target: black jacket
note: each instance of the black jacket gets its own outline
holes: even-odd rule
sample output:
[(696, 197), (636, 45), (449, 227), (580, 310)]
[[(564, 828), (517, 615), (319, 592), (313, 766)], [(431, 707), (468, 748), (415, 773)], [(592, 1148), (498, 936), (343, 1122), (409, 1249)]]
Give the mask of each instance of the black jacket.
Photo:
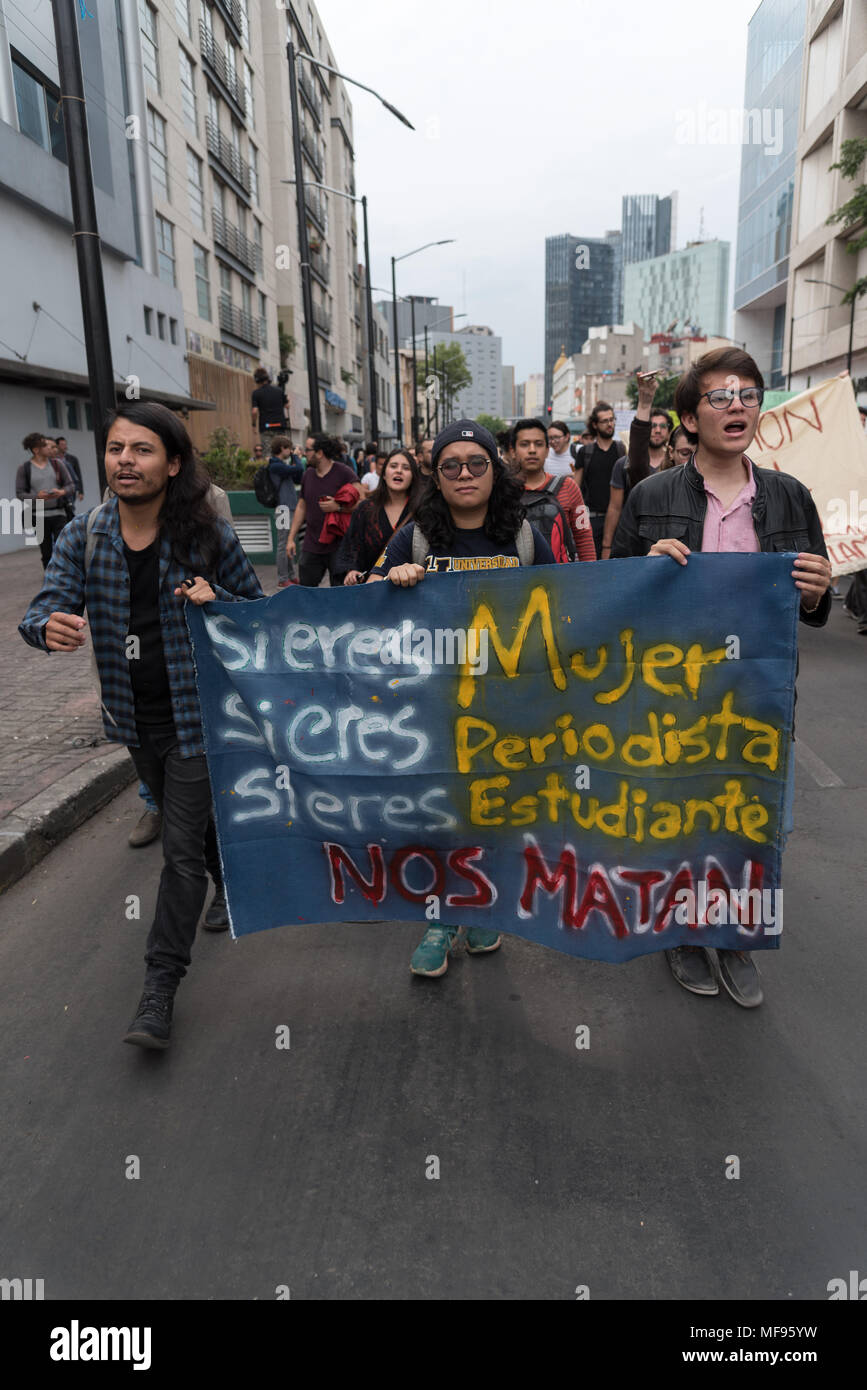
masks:
[[(687, 464), (660, 472), (641, 481), (629, 492), (612, 544), (611, 559), (645, 555), (656, 541), (669, 538), (680, 540), (692, 551), (701, 552), (707, 501), (703, 479), (692, 458)], [(807, 552), (828, 558), (820, 520), (808, 489), (791, 475), (758, 467), (749, 460), (756, 483), (756, 493), (752, 505), (752, 516), (760, 550), (764, 552)], [(825, 626), (831, 609), (831, 593), (827, 590), (814, 613), (807, 614), (800, 608), (800, 621), (815, 627)]]

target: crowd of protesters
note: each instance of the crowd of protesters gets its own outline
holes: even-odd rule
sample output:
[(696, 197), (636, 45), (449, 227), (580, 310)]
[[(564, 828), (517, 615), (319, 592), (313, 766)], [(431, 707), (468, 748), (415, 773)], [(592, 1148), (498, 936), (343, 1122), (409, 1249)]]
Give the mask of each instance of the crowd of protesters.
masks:
[[(680, 380), (674, 402), (680, 424), (654, 406), (655, 376), (639, 375), (638, 405), (626, 448), (615, 437), (615, 411), (599, 401), (589, 417), (587, 435), (574, 447), (565, 423), (522, 418), (499, 441), (475, 421), (459, 420), (414, 447), (381, 452), (375, 442), (349, 455), (341, 441), (321, 433), (306, 437), (302, 456), (277, 421), (279, 401), (260, 395), (255, 420), (287, 533), (279, 533), (279, 586), (387, 582), (410, 588), (451, 569), (495, 569), (645, 556), (684, 566), (696, 551), (796, 551), (791, 580), (800, 594), (800, 621), (817, 628), (828, 621), (831, 571), (816, 509), (806, 488), (787, 474), (755, 467), (746, 452), (756, 431), (765, 386), (755, 361), (736, 347), (706, 353)], [(175, 991), (188, 966), (210, 874), (216, 891), (205, 925), (227, 927), (197, 689), (183, 605), (262, 598), (261, 586), (231, 525), (215, 511), (210, 486), (180, 419), (160, 404), (136, 402), (119, 407), (110, 418), (106, 449), (109, 500), (87, 514), (69, 519), (79, 487), (54, 443), (34, 434), (23, 441), (31, 456), (18, 472), (19, 495), (42, 499), (53, 522), (44, 584), (19, 627), (25, 641), (48, 652), (74, 653), (90, 641), (99, 670), (106, 736), (126, 745), (161, 814), (164, 862), (155, 916), (148, 935), (144, 992), (124, 1041), (158, 1049), (169, 1044)], [(758, 975), (750, 952), (722, 951), (716, 964), (702, 947), (680, 947), (665, 954), (675, 980), (694, 994), (717, 994), (721, 985), (744, 1008), (762, 1002)], [(412, 973), (435, 978), (445, 973), (457, 928), (433, 923), (411, 958)], [(488, 954), (501, 946), (500, 932), (469, 928), (467, 951)], [(140, 640), (140, 659), (127, 661), (123, 646), (132, 634)]]

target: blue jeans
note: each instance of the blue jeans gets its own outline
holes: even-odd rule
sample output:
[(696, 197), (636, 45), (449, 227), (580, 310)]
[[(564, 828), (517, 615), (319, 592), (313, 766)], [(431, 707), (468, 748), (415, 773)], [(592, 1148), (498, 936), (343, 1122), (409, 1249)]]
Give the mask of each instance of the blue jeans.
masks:
[(159, 809), (148, 787), (144, 781), (140, 781), (138, 789), (138, 794), (144, 803), (146, 812), (154, 814), (159, 814)]

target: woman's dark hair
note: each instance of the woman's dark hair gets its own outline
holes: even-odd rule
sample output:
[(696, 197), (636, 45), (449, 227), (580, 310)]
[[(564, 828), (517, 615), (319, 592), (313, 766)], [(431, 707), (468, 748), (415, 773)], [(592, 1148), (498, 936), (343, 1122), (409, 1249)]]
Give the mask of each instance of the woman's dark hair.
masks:
[(161, 532), (168, 536), (173, 559), (185, 568), (200, 568), (205, 576), (214, 568), (221, 549), (221, 535), (218, 516), (209, 499), (211, 481), (201, 464), (195, 458), (191, 439), (181, 420), (168, 408), (156, 402), (135, 401), (123, 404), (109, 414), (106, 421), (106, 432), (119, 418), (149, 430), (160, 438), (169, 461), (179, 458), (180, 468), (176, 475), (169, 477), (162, 508), (158, 519)]
[[(674, 407), (680, 419), (686, 414), (695, 415), (703, 393), (705, 376), (713, 372), (725, 372), (731, 376), (748, 379), (760, 388), (764, 389), (764, 381), (757, 363), (746, 351), (732, 346), (712, 350), (699, 357), (680, 379), (675, 390)], [(698, 436), (684, 427), (688, 440), (693, 445), (698, 444)]]
[[(502, 460), (498, 457), (491, 461), (493, 481), (484, 527), (485, 535), (497, 545), (512, 546), (525, 515), (523, 500), (523, 485), (511, 476)], [(416, 507), (415, 518), (433, 552), (447, 553), (451, 551), (457, 531), (450, 510), (435, 481), (436, 469)]]
[(675, 467), (682, 466), (675, 460), (674, 450), (680, 437), (684, 438), (692, 447), (692, 443), (689, 438), (689, 433), (683, 425), (678, 425), (671, 434), (666, 446), (666, 456), (660, 466), (660, 471), (666, 470)]
[(403, 457), (409, 465), (411, 477), (410, 487), (407, 494), (407, 501), (411, 514), (414, 513), (422, 488), (421, 474), (414, 454), (406, 447), (396, 447), (388, 455), (385, 461), (379, 483), (371, 496), (371, 504), (379, 511), (383, 511), (386, 505), (393, 500), (386, 479), (386, 470), (389, 462), (396, 457)]

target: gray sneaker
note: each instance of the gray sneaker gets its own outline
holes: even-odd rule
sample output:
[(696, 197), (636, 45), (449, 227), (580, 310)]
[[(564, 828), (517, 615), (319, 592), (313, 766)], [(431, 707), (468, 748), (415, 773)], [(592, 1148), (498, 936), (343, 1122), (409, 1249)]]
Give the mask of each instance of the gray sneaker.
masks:
[(665, 956), (675, 980), (684, 988), (691, 992), (706, 995), (717, 995), (720, 991), (713, 965), (713, 959), (710, 951), (700, 946), (681, 946), (666, 951)]
[(162, 816), (159, 811), (155, 812), (146, 811), (130, 833), (128, 842), (131, 847), (142, 847), (156, 840), (161, 833), (162, 821)]
[(723, 985), (735, 1002), (746, 1008), (756, 1007), (762, 1003), (763, 997), (757, 968), (752, 958), (752, 953), (727, 950), (719, 950), (718, 955), (719, 974)]

